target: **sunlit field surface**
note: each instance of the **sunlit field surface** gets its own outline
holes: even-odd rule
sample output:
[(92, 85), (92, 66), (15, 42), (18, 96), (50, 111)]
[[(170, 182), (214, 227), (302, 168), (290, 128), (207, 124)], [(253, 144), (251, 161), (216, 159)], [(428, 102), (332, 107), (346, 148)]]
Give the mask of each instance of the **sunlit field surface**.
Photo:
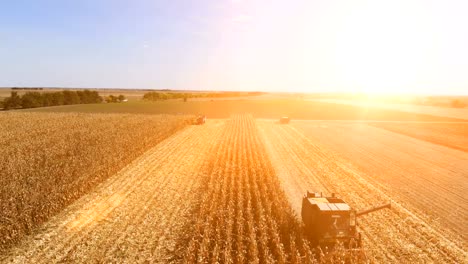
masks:
[(407, 112), (426, 114), (436, 116), (456, 118), (463, 119), (468, 119), (468, 107), (464, 107), (460, 108), (450, 107), (450, 102), (441, 102), (440, 107), (439, 105), (407, 103), (404, 104), (396, 102), (377, 102), (370, 100), (366, 100), (362, 101), (358, 100), (348, 100), (327, 99), (319, 101), (338, 104), (358, 106), (358, 107), (374, 109), (382, 109), (395, 110)]
[(332, 103), (299, 99), (293, 99), (277, 96), (270, 99), (255, 100), (251, 98), (247, 99), (232, 99), (228, 100), (224, 99), (196, 100), (185, 102), (178, 100), (173, 100), (153, 102), (141, 101), (131, 101), (126, 103), (108, 104), (72, 105), (53, 107), (47, 107), (21, 110), (21, 111), (40, 112), (58, 112), (107, 113), (133, 113), (156, 114), (203, 114), (210, 118), (228, 118), (234, 114), (251, 114), (255, 117), (260, 118), (276, 118), (283, 115), (287, 115), (294, 119), (340, 120), (371, 120), (404, 121), (461, 121), (460, 118), (455, 118), (440, 116), (435, 116), (423, 113), (415, 113), (411, 111), (402, 111), (395, 109), (383, 109), (376, 107), (363, 107), (356, 105), (349, 105), (337, 103)]
[(23, 0), (1, 2), (0, 18), (0, 263), (191, 263), (253, 264), (468, 263), (468, 0), (399, 0), (267, 1), (245, 0), (95, 1)]
[(120, 170), (128, 163), (156, 144), (187, 125), (187, 116), (148, 115), (82, 114), (34, 113), (2, 112), (0, 116), (0, 171), (0, 202), (1, 214), (0, 237), (0, 250), (15, 242), (41, 224), (102, 182)]
[[(264, 99), (173, 101), (155, 102), (131, 101), (126, 103), (64, 106), (0, 112), (1, 136), (1, 221), (2, 247), (0, 261), (7, 263), (94, 262), (173, 263), (314, 263), (319, 257), (322, 261), (358, 263), (368, 262), (391, 263), (464, 263), (467, 259), (466, 231), (467, 211), (465, 207), (468, 169), (468, 122), (462, 119), (392, 110), (286, 98)], [(360, 217), (358, 228), (363, 238), (363, 247), (353, 252), (340, 247), (330, 252), (313, 248), (305, 235), (300, 215), (302, 195), (308, 190), (336, 194), (358, 210), (391, 201), (392, 208)], [(206, 114), (209, 120), (203, 125), (191, 125), (196, 114)], [(279, 124), (278, 118), (285, 115), (293, 118), (290, 124)]]

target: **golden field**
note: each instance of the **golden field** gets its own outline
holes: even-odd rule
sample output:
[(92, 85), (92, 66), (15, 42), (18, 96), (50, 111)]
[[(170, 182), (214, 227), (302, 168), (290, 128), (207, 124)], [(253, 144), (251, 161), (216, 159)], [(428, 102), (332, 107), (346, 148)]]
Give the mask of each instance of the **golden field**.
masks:
[[(0, 261), (7, 263), (95, 262), (158, 263), (339, 263), (462, 263), (468, 260), (465, 223), (468, 217), (465, 207), (468, 154), (465, 147), (468, 125), (466, 121), (397, 112), (373, 112), (373, 120), (358, 120), (361, 109), (337, 107), (337, 112), (323, 113), (327, 120), (293, 120), (289, 125), (280, 125), (277, 120), (254, 118), (264, 114), (266, 102), (228, 101), (227, 105), (242, 104), (251, 114), (239, 114), (240, 109), (219, 109), (218, 114), (232, 114), (229, 118), (211, 119), (203, 126), (190, 125), (191, 116), (114, 113), (78, 113), (57, 109), (63, 113), (25, 111), (0, 112), (1, 179), (1, 229), (3, 240)], [(359, 217), (359, 230), (363, 236), (363, 248), (350, 252), (340, 248), (332, 252), (320, 251), (311, 247), (304, 233), (300, 215), (301, 197), (307, 190), (338, 194), (354, 208), (362, 209), (391, 200), (393, 208)], [(152, 108), (163, 104), (144, 104), (145, 111), (166, 111)], [(291, 102), (290, 108), (278, 107), (277, 111), (299, 111)], [(317, 116), (321, 113), (310, 109), (308, 114)], [(121, 106), (126, 109), (133, 105)]]
[(1, 211), (0, 248), (18, 240), (23, 235), (31, 233), (34, 227), (43, 222), (104, 180), (118, 171), (127, 163), (142, 154), (145, 150), (161, 141), (186, 125), (187, 117), (114, 115), (60, 114), (13, 113), (7, 112), (0, 114), (0, 123), (2, 128), (0, 132), (0, 205)]

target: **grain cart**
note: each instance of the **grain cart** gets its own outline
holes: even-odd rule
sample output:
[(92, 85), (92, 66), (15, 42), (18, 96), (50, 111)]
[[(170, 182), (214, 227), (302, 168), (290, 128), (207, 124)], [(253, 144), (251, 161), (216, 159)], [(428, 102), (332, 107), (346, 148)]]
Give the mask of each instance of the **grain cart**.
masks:
[(361, 247), (361, 236), (356, 227), (356, 217), (385, 208), (392, 208), (390, 203), (357, 212), (353, 209), (341, 199), (332, 194), (331, 197), (325, 197), (320, 193), (314, 193), (309, 192), (303, 197), (301, 214), (305, 227), (306, 234), (309, 238), (314, 246), (326, 246), (331, 247), (337, 242), (342, 242), (345, 247)]

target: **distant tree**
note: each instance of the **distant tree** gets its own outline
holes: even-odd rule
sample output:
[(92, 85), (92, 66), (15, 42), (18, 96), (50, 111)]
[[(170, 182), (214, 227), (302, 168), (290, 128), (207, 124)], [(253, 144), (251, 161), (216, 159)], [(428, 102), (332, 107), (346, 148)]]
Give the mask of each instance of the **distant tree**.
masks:
[(43, 105), (41, 106), (53, 106), (53, 98), (52, 94), (54, 93), (43, 93), (42, 95), (42, 99)]
[(95, 103), (99, 103), (102, 102), (102, 99), (99, 95), (97, 91), (91, 91), (87, 89), (84, 89), (86, 90), (76, 92), (78, 96), (80, 99), (80, 103), (85, 104)]
[(16, 91), (12, 91), (10, 97), (5, 98), (3, 102), (3, 106), (5, 110), (13, 109), (18, 108), (21, 106), (21, 98)]
[(104, 100), (103, 99), (100, 95), (99, 97), (99, 93), (96, 91), (91, 91), (90, 95), (92, 99), (92, 102), (95, 103), (100, 103)]
[[(6, 110), (18, 108), (32, 108), (48, 106), (67, 105), (85, 103), (101, 103), (103, 99), (99, 95), (97, 91), (83, 90), (85, 91), (70, 91), (67, 90), (59, 92), (47, 92), (43, 93), (35, 91), (30, 91), (26, 92), (23, 96), (19, 96), (16, 91), (12, 91), (10, 97), (5, 98), (2, 104), (5, 111)], [(39, 88), (24, 88), (27, 90), (42, 90)], [(115, 101), (118, 99), (114, 99)]]
[(51, 93), (51, 102), (53, 106), (64, 105), (64, 94), (61, 92), (53, 92), (55, 93)]
[(118, 96), (118, 101), (121, 102), (122, 102), (126, 99), (124, 95), (123, 96), (122, 94)]
[(117, 102), (118, 99), (119, 98), (113, 95), (109, 95), (106, 99), (106, 102), (111, 103), (113, 103)]
[(85, 104), (86, 104), (88, 100), (87, 96), (84, 91), (77, 91), (75, 92), (76, 94), (79, 98), (80, 103)]
[(43, 95), (39, 92), (26, 92), (21, 98), (21, 104), (22, 108), (35, 108), (44, 106), (44, 99)]
[(79, 95), (78, 96), (77, 92), (65, 90), (63, 91), (64, 103), (65, 105), (80, 104), (81, 102)]
[(162, 96), (160, 95), (163, 93), (157, 92), (149, 92), (144, 94), (143, 99), (146, 100), (155, 101), (162, 100)]

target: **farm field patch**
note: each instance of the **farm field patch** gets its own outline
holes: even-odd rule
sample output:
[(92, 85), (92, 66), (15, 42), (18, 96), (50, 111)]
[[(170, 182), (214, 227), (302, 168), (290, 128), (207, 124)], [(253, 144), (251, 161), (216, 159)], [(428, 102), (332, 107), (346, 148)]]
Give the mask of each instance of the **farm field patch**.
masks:
[(388, 130), (394, 132), (410, 136), (419, 139), (467, 152), (468, 150), (468, 122), (440, 123), (427, 122), (415, 123), (390, 123), (381, 122), (377, 123), (369, 123), (370, 125)]
[(430, 115), (442, 117), (448, 117), (468, 120), (468, 108), (454, 108), (438, 106), (420, 105), (415, 104), (411, 104), (391, 103), (362, 101), (356, 100), (334, 99), (318, 99), (322, 102), (327, 102), (345, 105), (351, 105), (371, 109), (381, 109), (396, 110), (411, 113), (417, 113)]
[(128, 163), (156, 144), (187, 125), (188, 116), (148, 115), (136, 115), (48, 113), (3, 112), (0, 116), (0, 206), (1, 210), (0, 221), (0, 249), (4, 249), (25, 235), (31, 233), (34, 228), (45, 221), (101, 182), (118, 171)]
[(303, 240), (299, 224), (294, 216), (266, 154), (254, 119), (250, 116), (239, 115), (234, 117), (227, 121), (222, 140), (216, 151), (216, 158), (213, 162), (211, 172), (204, 185), (205, 191), (193, 225), (195, 231), (188, 247), (185, 258), (186, 263), (284, 263), (290, 261), (311, 260), (310, 248)]
[(64, 262), (78, 262), (82, 263), (99, 262), (145, 262), (150, 261), (167, 262), (174, 261), (176, 254), (177, 237), (185, 232), (185, 224), (190, 218), (190, 213), (193, 202), (197, 200), (197, 190), (203, 177), (206, 160), (219, 138), (223, 127), (222, 123), (213, 123), (209, 126), (192, 126), (163, 141), (129, 164), (102, 184), (95, 190), (77, 201), (42, 227), (34, 236), (27, 239), (12, 251), (5, 261), (14, 263), (33, 262), (37, 263)]
[[(209, 119), (205, 125), (181, 127), (159, 139), (146, 141), (149, 147), (116, 170), (111, 177), (101, 180), (97, 187), (86, 189), (87, 193), (41, 225), (31, 229), (30, 233), (0, 257), (0, 262), (24, 263), (77, 262), (82, 263), (107, 262), (212, 263), (312, 263), (314, 250), (306, 239), (300, 217), (301, 199), (306, 191), (320, 191), (325, 194), (336, 193), (354, 208), (359, 210), (392, 201), (392, 208), (362, 216), (358, 220), (363, 239), (363, 249), (353, 252), (339, 251), (323, 256), (323, 260), (389, 263), (462, 263), (467, 259), (464, 221), (467, 217), (465, 207), (467, 152), (375, 127), (364, 122), (314, 121), (293, 120), (290, 125), (281, 125), (275, 120), (256, 120), (250, 115), (235, 115), (228, 119)], [(162, 116), (93, 114), (97, 118), (114, 117), (146, 120), (135, 127), (143, 128), (149, 121)], [(36, 115), (43, 118), (73, 116), (83, 118), (89, 114), (49, 114), (20, 112), (13, 115)], [(4, 134), (2, 145), (16, 138), (15, 134)], [(182, 124), (186, 124), (185, 118), (172, 116), (170, 120), (181, 118)], [(41, 139), (43, 132), (31, 133)], [(166, 124), (154, 122), (156, 127)], [(154, 133), (160, 130), (147, 128)]]
[(190, 101), (184, 102), (180, 100), (173, 100), (153, 102), (141, 101), (130, 101), (126, 103), (100, 104), (71, 105), (20, 110), (22, 111), (41, 112), (72, 112), (95, 113), (132, 113), (155, 114), (170, 114), (174, 115), (187, 114), (191, 115), (198, 114), (203, 114), (210, 118), (228, 118), (232, 115), (241, 114), (250, 114), (256, 118), (275, 118), (286, 115), (294, 119), (338, 120), (385, 120), (389, 121), (393, 120), (400, 121), (460, 121), (459, 119), (444, 117), (433, 116), (425, 114), (404, 112), (393, 110), (373, 108), (363, 108), (358, 106), (337, 104), (332, 103), (294, 99), (269, 99), (255, 100), (251, 99), (239, 100), (230, 100), (216, 99), (218, 100), (200, 101)]
[(364, 124), (336, 124), (332, 123), (312, 124), (305, 122), (299, 122), (293, 125), (315, 142), (329, 147), (334, 153), (345, 158), (365, 172), (362, 176), (387, 190), (394, 197), (399, 197), (415, 210), (419, 211), (421, 216), (428, 216), (428, 221), (436, 220), (444, 229), (463, 236), (467, 234), (468, 230), (464, 223), (468, 220), (466, 204), (468, 185), (468, 153), (436, 144), (431, 143)]
[[(186, 128), (160, 143), (104, 182), (95, 190), (84, 196), (26, 238), (2, 259), (6, 262), (21, 263), (27, 261), (38, 263), (61, 262), (108, 262), (123, 261), (136, 263), (153, 262), (225, 262), (276, 263), (280, 262), (303, 263), (312, 263), (314, 256), (308, 242), (303, 238), (300, 224), (295, 217), (270, 163), (255, 121), (251, 116), (240, 115), (227, 120), (209, 120), (206, 125)], [(324, 258), (330, 257), (338, 261), (348, 258), (359, 259), (359, 255), (341, 253), (339, 255), (327, 254)]]
[[(376, 212), (359, 218), (360, 227), (363, 233), (367, 257), (377, 262), (392, 263), (409, 262), (413, 263), (442, 262), (463, 262), (467, 258), (465, 240), (452, 232), (448, 233), (437, 223), (427, 220), (442, 218), (446, 213), (456, 218), (456, 222), (444, 217), (444, 223), (452, 230), (464, 230), (463, 222), (466, 217), (465, 203), (457, 204), (460, 200), (459, 195), (462, 187), (452, 187), (450, 193), (442, 192), (438, 193), (439, 197), (433, 196), (448, 177), (463, 183), (465, 168), (461, 167), (465, 162), (463, 157), (458, 157), (462, 163), (458, 164), (461, 171), (449, 174), (433, 178), (436, 182), (429, 182), (427, 178), (435, 175), (424, 175), (429, 169), (418, 174), (409, 167), (384, 159), (385, 152), (391, 145), (384, 148), (380, 145), (379, 153), (365, 152), (360, 154), (349, 151), (358, 148), (347, 135), (359, 136), (346, 128), (334, 133), (334, 122), (319, 124), (280, 125), (274, 122), (262, 121), (260, 126), (270, 158), (285, 191), (296, 212), (300, 210), (300, 201), (298, 194), (307, 190), (329, 193), (336, 193), (356, 209), (362, 209), (387, 202), (392, 201), (392, 209)], [(374, 170), (359, 167), (356, 161), (360, 161)], [(435, 164), (426, 165), (436, 165), (435, 169), (440, 173), (447, 172)], [(414, 180), (410, 182), (405, 174), (412, 173)], [(386, 165), (379, 170), (376, 161), (380, 160), (379, 166)], [(382, 182), (382, 178), (387, 179), (390, 183)], [(323, 136), (320, 140), (313, 136)], [(401, 180), (402, 185), (394, 185)], [(343, 144), (335, 145), (338, 140)], [(413, 188), (416, 193), (408, 192)], [(442, 213), (435, 218), (435, 213)], [(453, 205), (452, 210), (448, 209)]]

